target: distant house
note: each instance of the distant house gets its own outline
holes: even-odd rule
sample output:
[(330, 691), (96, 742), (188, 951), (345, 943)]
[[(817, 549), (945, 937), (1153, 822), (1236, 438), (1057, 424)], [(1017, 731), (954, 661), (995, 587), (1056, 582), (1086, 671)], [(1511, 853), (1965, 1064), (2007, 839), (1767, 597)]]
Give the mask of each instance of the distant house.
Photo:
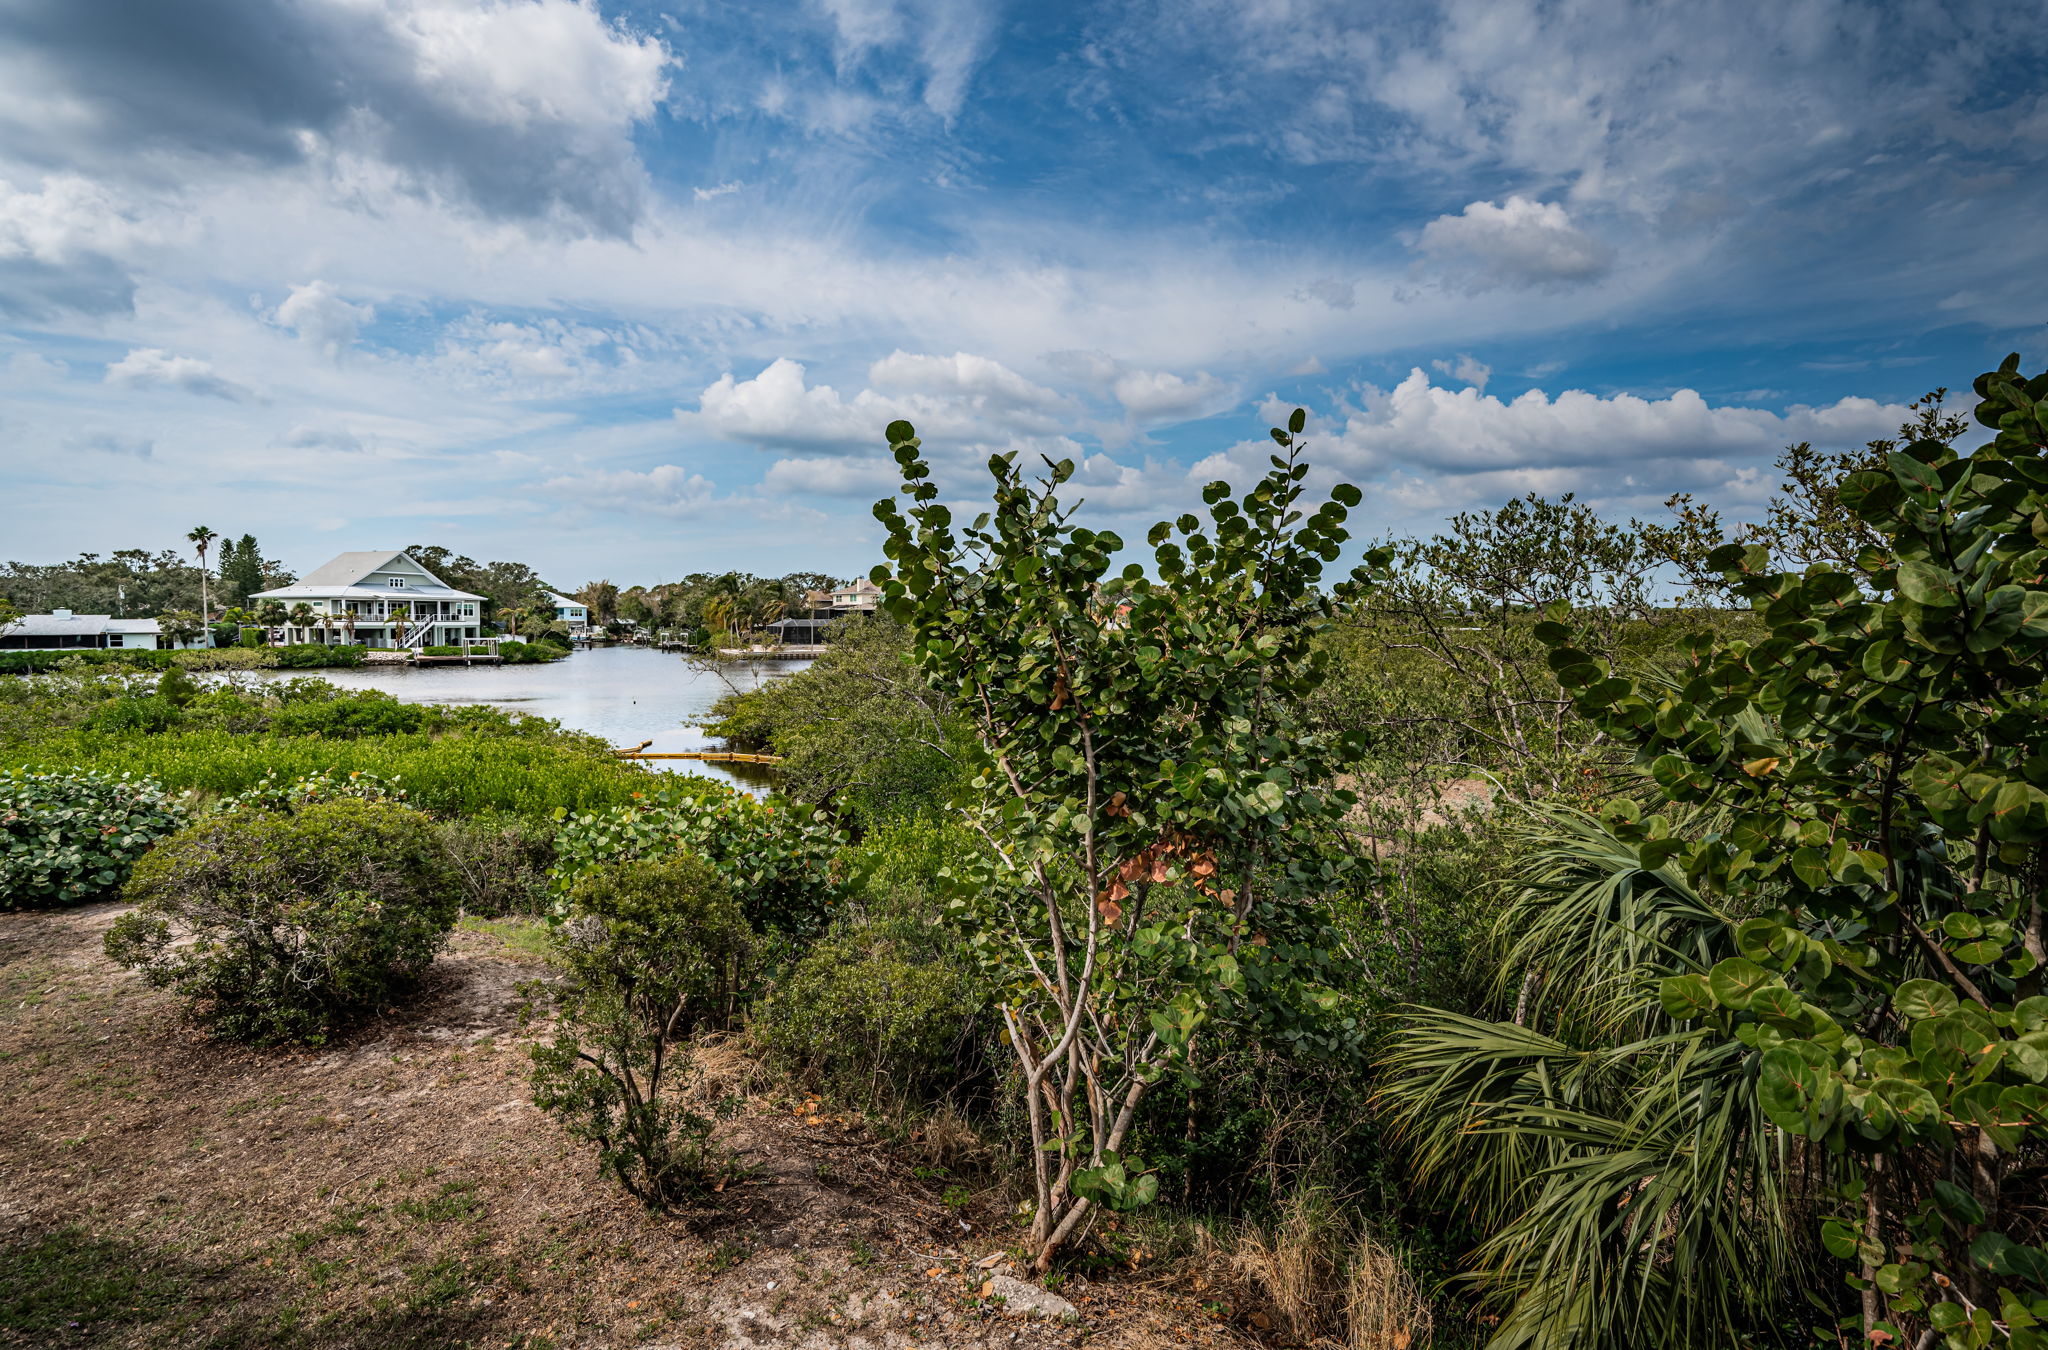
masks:
[[(106, 615), (82, 615), (60, 608), (50, 613), (25, 616), (0, 628), (0, 650), (84, 650), (127, 649), (152, 650), (177, 646), (163, 637), (156, 619), (119, 619)], [(187, 646), (209, 646), (211, 638), (203, 637)]]
[(842, 618), (874, 614), (878, 608), (882, 589), (863, 577), (852, 583), (829, 590), (813, 590), (805, 593), (803, 605), (808, 615), (788, 617), (765, 626), (779, 641), (790, 644), (809, 645), (828, 641), (832, 624)]
[(589, 608), (579, 600), (550, 592), (549, 597), (555, 606), (557, 620), (570, 626), (572, 633), (579, 634), (590, 630)]
[(410, 648), (459, 644), (480, 638), (482, 596), (453, 589), (404, 552), (376, 550), (345, 552), (291, 585), (255, 593), (250, 598), (256, 604), (275, 600), (290, 610), (303, 603), (313, 612), (310, 622), (288, 623), (284, 630), (286, 642), (325, 644), (355, 643), (374, 648)]

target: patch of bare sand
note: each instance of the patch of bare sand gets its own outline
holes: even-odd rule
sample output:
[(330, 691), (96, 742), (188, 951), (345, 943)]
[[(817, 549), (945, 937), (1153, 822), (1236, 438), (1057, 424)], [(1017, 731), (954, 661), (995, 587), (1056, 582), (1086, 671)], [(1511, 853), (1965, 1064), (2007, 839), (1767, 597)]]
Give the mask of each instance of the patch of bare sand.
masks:
[(867, 1131), (783, 1090), (729, 1046), (708, 1056), (709, 1096), (749, 1174), (691, 1212), (653, 1217), (611, 1186), (527, 1097), (518, 986), (544, 972), (492, 935), (460, 930), (411, 1005), (320, 1051), (253, 1051), (216, 1043), (180, 1020), (175, 1002), (107, 961), (99, 945), (119, 906), (0, 916), (0, 1269), (24, 1287), (0, 1290), (0, 1345), (334, 1347), (338, 1350), (401, 1350), (405, 1347), (989, 1347), (1243, 1345), (1190, 1299), (1160, 1286), (1075, 1280), (1061, 1290), (1083, 1310), (1078, 1328), (1009, 1316), (977, 1296), (1015, 1234), (999, 1204), (951, 1206)]

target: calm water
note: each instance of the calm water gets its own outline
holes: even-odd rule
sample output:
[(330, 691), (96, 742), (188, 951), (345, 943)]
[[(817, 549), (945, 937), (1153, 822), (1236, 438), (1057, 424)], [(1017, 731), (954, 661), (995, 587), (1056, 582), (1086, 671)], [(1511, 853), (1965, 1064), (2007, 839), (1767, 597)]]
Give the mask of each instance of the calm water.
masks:
[[(698, 727), (718, 698), (734, 688), (749, 689), (804, 668), (809, 662), (726, 663), (715, 674), (693, 669), (681, 655), (629, 647), (580, 650), (565, 660), (546, 665), (425, 667), (369, 666), (354, 669), (250, 672), (266, 678), (319, 677), (343, 688), (380, 690), (408, 703), (486, 704), (551, 718), (572, 729), (595, 734), (622, 748), (651, 739), (650, 752), (674, 752), (716, 747)], [(655, 760), (648, 767), (708, 776), (749, 789), (766, 784), (769, 771), (762, 766)]]

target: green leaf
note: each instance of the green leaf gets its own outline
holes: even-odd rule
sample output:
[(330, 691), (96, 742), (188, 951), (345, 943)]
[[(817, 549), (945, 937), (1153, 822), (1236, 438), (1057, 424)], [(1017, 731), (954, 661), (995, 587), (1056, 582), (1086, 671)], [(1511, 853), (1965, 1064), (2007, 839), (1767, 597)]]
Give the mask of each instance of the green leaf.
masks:
[(1898, 570), (1898, 585), (1901, 594), (1917, 603), (1930, 608), (1949, 608), (1958, 605), (1962, 598), (1960, 583), (1952, 573), (1924, 562), (1908, 561), (1900, 564)]
[(1721, 1006), (1736, 1010), (1745, 1010), (1756, 993), (1763, 989), (1782, 985), (1782, 978), (1755, 962), (1741, 957), (1725, 958), (1713, 966), (1708, 977), (1713, 996)]
[(1915, 1021), (1948, 1016), (1957, 1010), (1959, 1003), (1957, 995), (1947, 987), (1930, 980), (1916, 979), (1903, 982), (1895, 992), (1892, 1001), (1894, 1010), (1902, 1017)]
[(1697, 1020), (1714, 1011), (1718, 1004), (1706, 974), (1692, 973), (1663, 979), (1659, 985), (1659, 997), (1661, 1005), (1667, 1014), (1679, 1020)]

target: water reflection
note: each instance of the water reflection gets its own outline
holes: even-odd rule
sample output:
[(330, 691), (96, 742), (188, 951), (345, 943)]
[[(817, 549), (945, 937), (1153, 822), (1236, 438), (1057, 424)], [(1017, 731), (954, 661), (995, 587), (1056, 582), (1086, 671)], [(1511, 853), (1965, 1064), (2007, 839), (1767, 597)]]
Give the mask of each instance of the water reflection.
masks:
[[(699, 727), (715, 702), (731, 689), (749, 689), (796, 672), (808, 661), (729, 663), (710, 673), (692, 666), (681, 655), (631, 647), (581, 650), (567, 659), (547, 665), (442, 667), (369, 666), (343, 670), (251, 672), (265, 679), (314, 675), (346, 689), (378, 689), (408, 703), (487, 704), (556, 719), (571, 729), (592, 733), (621, 748), (651, 740), (648, 751), (674, 752), (716, 747)], [(648, 767), (709, 777), (752, 790), (772, 785), (772, 768), (758, 765), (652, 760)]]

